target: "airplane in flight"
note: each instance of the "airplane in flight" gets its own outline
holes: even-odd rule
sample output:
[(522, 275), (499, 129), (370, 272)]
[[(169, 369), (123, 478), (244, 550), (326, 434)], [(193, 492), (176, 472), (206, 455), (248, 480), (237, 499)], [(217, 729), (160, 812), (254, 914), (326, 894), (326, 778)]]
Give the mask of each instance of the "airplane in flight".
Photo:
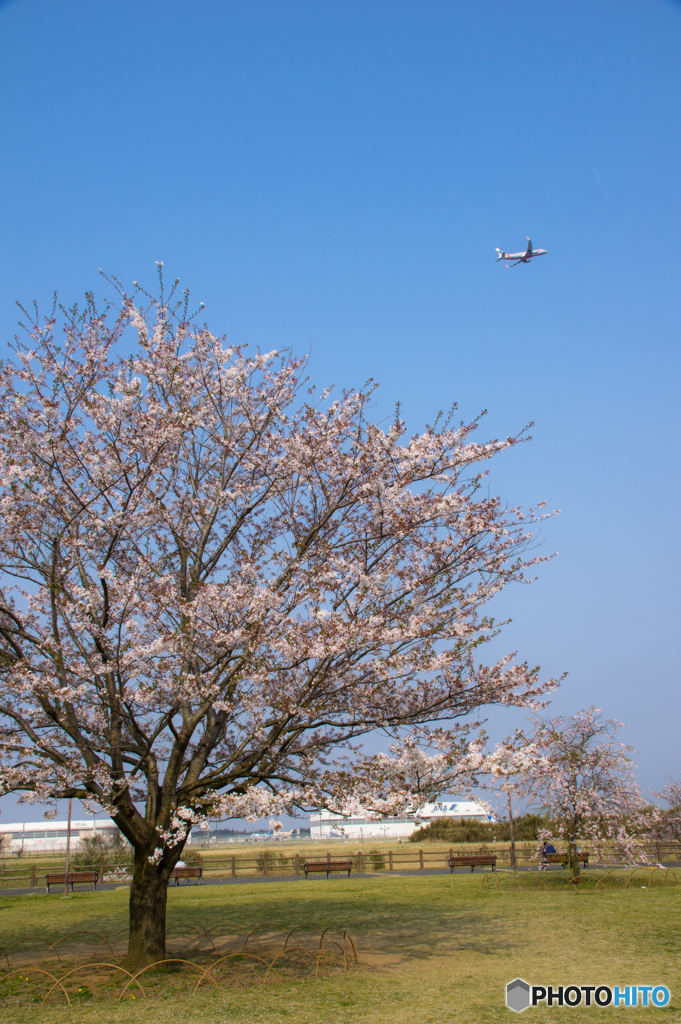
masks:
[(506, 253), (497, 248), (498, 257), (497, 262), (507, 259), (511, 259), (517, 262), (507, 265), (507, 269), (520, 263), (530, 263), (531, 259), (538, 256), (546, 254), (548, 250), (540, 249), (533, 249), (531, 240), (528, 237), (528, 246), (526, 252)]

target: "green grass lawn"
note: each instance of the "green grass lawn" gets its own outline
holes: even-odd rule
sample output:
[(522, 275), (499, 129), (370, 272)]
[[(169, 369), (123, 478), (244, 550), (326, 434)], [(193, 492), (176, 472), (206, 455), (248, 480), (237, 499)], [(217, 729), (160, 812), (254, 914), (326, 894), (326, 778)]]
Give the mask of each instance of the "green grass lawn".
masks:
[[(518, 891), (483, 887), (481, 875), (407, 876), (378, 874), (369, 878), (175, 888), (169, 890), (169, 932), (174, 944), (194, 927), (228, 933), (267, 923), (288, 928), (301, 924), (347, 928), (358, 942), (360, 968), (321, 979), (203, 990), (193, 996), (156, 984), (154, 998), (119, 1003), (90, 999), (84, 990), (70, 1008), (56, 1002), (46, 1007), (29, 1002), (30, 981), (24, 1006), (17, 1002), (18, 981), (3, 1012), (6, 1024), (109, 1024), (145, 1021), (151, 1024), (328, 1024), (473, 1024), (518, 1019), (552, 1022), (638, 1018), (643, 1013), (665, 1022), (681, 1020), (681, 971), (678, 963), (681, 886), (569, 890), (536, 891), (526, 879)], [(82, 929), (109, 934), (126, 923), (127, 889), (76, 893), (71, 900), (42, 896), (0, 897), (0, 946), (34, 934), (54, 940), (66, 932)], [(673, 993), (667, 1009), (531, 1008), (518, 1018), (504, 1007), (504, 984), (518, 975), (535, 984), (666, 984)]]

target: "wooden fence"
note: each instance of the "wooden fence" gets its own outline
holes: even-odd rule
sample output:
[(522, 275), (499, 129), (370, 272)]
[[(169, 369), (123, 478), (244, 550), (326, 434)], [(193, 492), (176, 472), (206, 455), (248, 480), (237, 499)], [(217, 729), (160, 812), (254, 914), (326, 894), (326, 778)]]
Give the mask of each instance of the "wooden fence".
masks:
[[(412, 850), (391, 850), (379, 849), (352, 853), (338, 850), (305, 854), (287, 854), (277, 851), (264, 851), (255, 856), (198, 857), (205, 877), (228, 877), (302, 875), (305, 861), (351, 859), (353, 872), (360, 873), (383, 871), (448, 870), (450, 857), (455, 854), (496, 853), (499, 867), (511, 865), (511, 844), (483, 844), (476, 850), (469, 847), (464, 851), (453, 848), (428, 849), (422, 846)], [(644, 848), (648, 857), (656, 862), (681, 860), (681, 844), (669, 844), (655, 843)], [(539, 864), (539, 858), (534, 856), (536, 844), (532, 844), (532, 849), (517, 849), (517, 863), (524, 865)], [(614, 848), (607, 850), (603, 848), (603, 863), (616, 864), (622, 861)], [(593, 862), (600, 862), (592, 851)]]
[[(206, 856), (191, 857), (191, 861), (202, 866), (204, 878), (230, 877), (234, 878), (303, 875), (305, 861), (351, 859), (354, 873), (406, 871), (448, 870), (449, 858), (454, 854), (493, 853), (497, 855), (499, 867), (511, 867), (510, 843), (481, 844), (476, 850), (471, 843), (463, 850), (451, 847), (432, 849), (422, 846), (412, 849), (389, 850), (379, 849), (353, 852), (333, 851), (287, 854), (280, 850), (262, 851), (252, 855)], [(13, 888), (36, 888), (45, 884), (45, 869), (33, 864), (11, 869), (0, 864), (0, 889)], [(73, 872), (99, 869), (101, 883), (114, 882), (124, 883), (130, 879), (131, 866), (117, 864), (79, 865), (72, 867)], [(652, 843), (643, 848), (651, 862), (681, 861), (681, 844)], [(613, 865), (623, 862), (615, 848), (601, 848), (602, 861), (594, 850), (589, 850), (592, 866), (598, 863)], [(520, 865), (538, 865), (538, 858), (534, 855), (537, 844), (531, 844), (531, 848), (517, 848), (517, 860)], [(61, 870), (52, 866), (51, 871)]]

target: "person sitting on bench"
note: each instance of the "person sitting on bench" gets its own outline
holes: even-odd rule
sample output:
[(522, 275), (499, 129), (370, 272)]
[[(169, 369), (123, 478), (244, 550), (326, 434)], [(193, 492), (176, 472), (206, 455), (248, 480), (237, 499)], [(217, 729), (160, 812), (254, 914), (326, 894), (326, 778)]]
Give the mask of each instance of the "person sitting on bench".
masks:
[(547, 856), (552, 853), (556, 853), (555, 847), (549, 842), (545, 841), (542, 847), (541, 854), (541, 870), (548, 868), (548, 863)]

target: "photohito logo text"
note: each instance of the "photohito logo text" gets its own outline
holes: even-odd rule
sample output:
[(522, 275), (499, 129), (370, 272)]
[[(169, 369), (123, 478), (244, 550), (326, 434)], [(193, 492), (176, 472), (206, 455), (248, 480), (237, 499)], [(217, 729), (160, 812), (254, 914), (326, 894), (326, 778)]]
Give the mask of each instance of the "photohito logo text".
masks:
[(667, 1006), (670, 1000), (670, 991), (665, 985), (569, 985), (565, 986), (539, 985), (531, 985), (519, 977), (506, 985), (506, 1006), (517, 1013), (530, 1007), (539, 1005), (576, 1007), (581, 1006), (653, 1007), (660, 1008)]

